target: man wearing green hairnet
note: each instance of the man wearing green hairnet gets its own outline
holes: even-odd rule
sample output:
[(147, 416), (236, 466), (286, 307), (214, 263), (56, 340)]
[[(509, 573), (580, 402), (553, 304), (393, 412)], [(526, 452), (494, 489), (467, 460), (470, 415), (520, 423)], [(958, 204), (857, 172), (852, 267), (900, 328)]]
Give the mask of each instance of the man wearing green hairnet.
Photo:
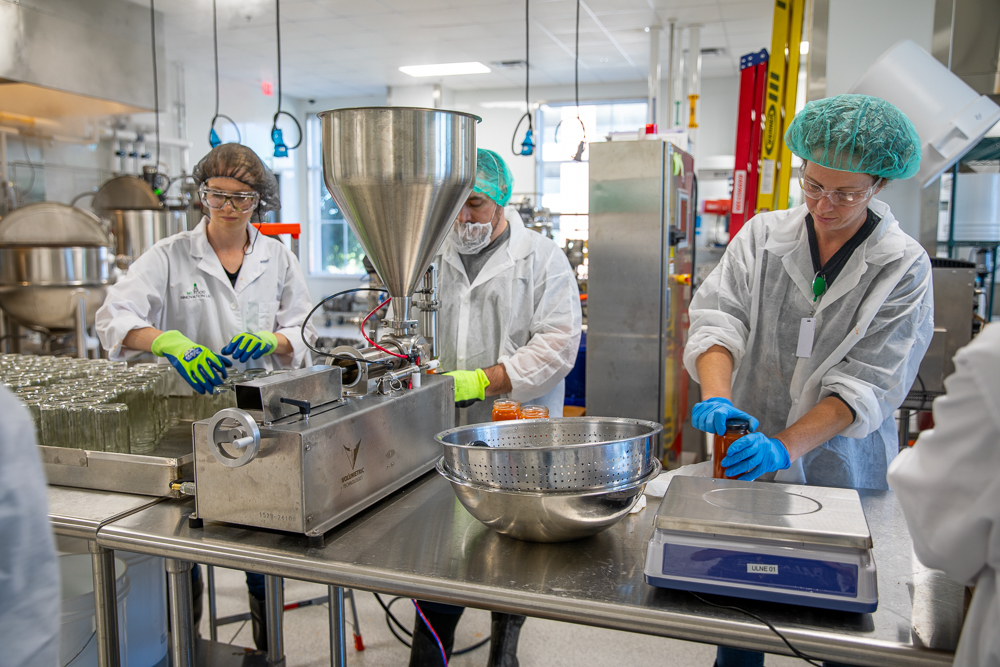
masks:
[[(692, 423), (704, 431), (723, 434), (729, 417), (749, 418), (753, 432), (734, 442), (721, 462), (727, 477), (752, 480), (764, 475), (777, 481), (837, 487), (887, 489), (886, 471), (899, 449), (894, 414), (909, 391), (934, 331), (931, 266), (924, 248), (904, 233), (886, 204), (874, 198), (890, 180), (911, 178), (919, 169), (921, 141), (909, 119), (899, 109), (877, 97), (842, 95), (809, 103), (791, 122), (784, 139), (791, 151), (804, 161), (799, 181), (806, 203), (788, 210), (761, 213), (750, 220), (731, 241), (722, 260), (696, 292), (690, 307), (690, 330), (683, 361), (701, 387), (703, 400), (693, 408)], [(718, 666), (763, 665), (763, 655), (720, 647)]]
[[(551, 239), (526, 229), (516, 209), (507, 205), (512, 195), (513, 178), (503, 159), (493, 151), (478, 149), (476, 182), (436, 260), (440, 273), (439, 347), (441, 366), (455, 378), (455, 397), (459, 424), (490, 422), (494, 398), (507, 398), (548, 407), (550, 417), (562, 417), (565, 378), (575, 364), (581, 332), (581, 309), (576, 277), (564, 253)], [(516, 648), (523, 616), (492, 613), (490, 667), (517, 667)], [(455, 628), (464, 608), (419, 601), (421, 612), (440, 639), (447, 656), (452, 652)], [(426, 623), (418, 616), (415, 626), (410, 667), (441, 665), (440, 650)]]

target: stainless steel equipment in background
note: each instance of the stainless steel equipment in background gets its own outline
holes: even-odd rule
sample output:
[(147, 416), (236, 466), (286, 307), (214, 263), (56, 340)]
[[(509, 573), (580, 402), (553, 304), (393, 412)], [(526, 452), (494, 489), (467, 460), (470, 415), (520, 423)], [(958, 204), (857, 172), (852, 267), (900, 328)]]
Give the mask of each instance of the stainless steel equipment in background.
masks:
[(932, 397), (944, 393), (944, 380), (955, 371), (953, 357), (957, 351), (970, 342), (973, 334), (976, 301), (975, 286), (976, 271), (974, 263), (944, 258), (931, 258), (934, 295), (934, 335), (918, 371), (918, 378), (910, 391), (921, 392)]
[(80, 209), (54, 202), (45, 202), (27, 205), (15, 210), (0, 221), (0, 306), (17, 324), (51, 334), (76, 332), (77, 356), (87, 357), (86, 329), (93, 324), (96, 311), (103, 302), (108, 285), (114, 281), (112, 271), (114, 259), (112, 243), (97, 217)]
[(588, 415), (635, 418), (663, 423), (664, 429), (656, 455), (663, 456), (667, 449), (679, 453), (682, 426), (687, 410), (688, 375), (681, 362), (687, 329), (687, 310), (691, 295), (690, 277), (693, 271), (694, 221), (694, 162), (691, 156), (663, 140), (591, 143), (588, 260), (589, 265), (586, 406)]
[[(434, 277), (427, 269), (474, 184), (476, 165), (476, 116), (440, 110), (401, 108), (336, 109), (322, 113), (324, 181), (392, 298), (391, 330), (374, 346), (359, 350), (349, 346), (335, 348), (329, 359), (332, 366), (319, 366), (240, 384), (236, 386), (237, 408), (220, 411), (212, 420), (195, 424), (195, 492), (199, 518), (319, 536), (342, 521), (433, 468), (441, 452), (433, 437), (454, 425), (454, 384), (450, 377), (421, 374), (433, 366), (430, 346), (410, 314), (411, 297), (423, 283), (418, 304), (424, 315), (435, 310)], [(430, 329), (433, 317), (422, 317)]]
[(133, 176), (125, 175), (110, 179), (101, 186), (94, 198), (92, 207), (106, 222), (115, 240), (117, 267), (126, 271), (134, 260), (158, 241), (187, 229), (187, 211), (183, 209), (166, 209), (150, 186), (144, 180)]

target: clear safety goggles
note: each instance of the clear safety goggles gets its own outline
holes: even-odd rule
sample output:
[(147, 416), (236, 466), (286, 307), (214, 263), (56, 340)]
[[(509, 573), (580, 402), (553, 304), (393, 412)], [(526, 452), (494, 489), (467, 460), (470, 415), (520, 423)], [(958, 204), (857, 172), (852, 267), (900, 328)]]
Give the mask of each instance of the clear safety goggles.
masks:
[(811, 199), (817, 200), (823, 197), (827, 197), (834, 206), (852, 206), (868, 199), (881, 183), (883, 179), (879, 178), (872, 186), (865, 190), (849, 192), (838, 190), (825, 190), (817, 184), (807, 180), (800, 176), (798, 180), (804, 195)]
[(199, 190), (201, 201), (209, 208), (213, 210), (219, 210), (223, 208), (228, 201), (234, 210), (240, 212), (245, 212), (254, 210), (260, 202), (260, 195), (256, 192), (230, 192), (209, 188), (203, 185)]

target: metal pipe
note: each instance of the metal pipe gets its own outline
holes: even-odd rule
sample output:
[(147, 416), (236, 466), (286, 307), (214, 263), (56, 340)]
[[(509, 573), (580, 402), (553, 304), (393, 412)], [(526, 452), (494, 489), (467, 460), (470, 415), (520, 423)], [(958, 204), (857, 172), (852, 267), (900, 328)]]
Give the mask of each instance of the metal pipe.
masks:
[(661, 105), (661, 109), (660, 118), (666, 128), (672, 127), (672, 123), (671, 116), (673, 112), (674, 92), (675, 41), (676, 23), (672, 20), (669, 25), (669, 36), (668, 47), (669, 53), (668, 60), (666, 89), (667, 91), (665, 105)]
[(346, 596), (350, 601), (353, 620), (353, 634), (355, 638), (355, 648), (358, 650), (363, 650), (363, 643), (359, 644), (361, 640), (361, 633), (356, 604), (355, 597), (353, 589), (346, 589)]
[(328, 586), (329, 596), (330, 649), (332, 667), (346, 667), (347, 663), (346, 654), (346, 641), (344, 625), (344, 588), (337, 586)]
[(75, 335), (77, 350), (77, 358), (88, 358), (87, 333), (87, 309), (85, 296), (90, 293), (84, 289), (80, 289), (73, 292), (71, 297), (76, 299)]
[(171, 638), (170, 654), (172, 667), (194, 667), (194, 655), (193, 608), (190, 571), (193, 565), (189, 562), (173, 559), (165, 559), (168, 582), (168, 598), (170, 610)]
[(438, 321), (437, 312), (440, 304), (437, 300), (437, 263), (432, 263), (424, 274), (421, 298), (417, 303), (419, 311), (419, 323), (420, 333), (430, 345), (432, 358), (437, 358), (438, 354), (437, 342), (438, 336)]
[(282, 664), (284, 660), (283, 643), (283, 614), (284, 608), (282, 578), (268, 575), (265, 578), (265, 600), (268, 647), (268, 664), (277, 665)]
[(688, 136), (690, 149), (693, 154), (696, 136), (697, 124), (697, 102), (700, 96), (701, 63), (700, 46), (700, 26), (696, 25), (689, 28), (689, 57), (688, 80), (688, 98), (690, 105), (688, 127), (689, 134)]
[(88, 548), (91, 553), (95, 604), (95, 619), (98, 653), (98, 667), (120, 667), (117, 609), (117, 598), (114, 551), (97, 545), (96, 541), (88, 541)]
[(647, 124), (655, 124), (659, 126), (658, 119), (660, 115), (660, 36), (661, 30), (660, 26), (649, 26), (647, 30), (649, 35), (649, 68), (647, 80), (648, 93), (647, 112)]
[(214, 566), (208, 564), (207, 569), (207, 579), (209, 610), (209, 618), (210, 640), (217, 643), (217, 633), (218, 625), (214, 571)]

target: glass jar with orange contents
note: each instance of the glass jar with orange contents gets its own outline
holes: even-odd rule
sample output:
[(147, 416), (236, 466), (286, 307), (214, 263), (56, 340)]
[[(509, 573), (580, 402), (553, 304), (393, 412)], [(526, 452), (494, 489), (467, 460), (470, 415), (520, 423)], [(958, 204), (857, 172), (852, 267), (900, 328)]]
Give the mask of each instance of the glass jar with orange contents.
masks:
[(731, 479), (724, 472), (721, 462), (726, 457), (729, 448), (731, 444), (740, 438), (750, 433), (749, 421), (744, 418), (731, 418), (726, 421), (727, 430), (724, 436), (715, 435), (714, 439), (713, 454), (713, 476), (717, 479)]
[(521, 418), (521, 407), (519, 401), (507, 399), (498, 399), (494, 401), (492, 415), (492, 421), (516, 420)]
[(521, 419), (542, 419), (549, 418), (548, 407), (541, 405), (529, 405), (521, 407)]

